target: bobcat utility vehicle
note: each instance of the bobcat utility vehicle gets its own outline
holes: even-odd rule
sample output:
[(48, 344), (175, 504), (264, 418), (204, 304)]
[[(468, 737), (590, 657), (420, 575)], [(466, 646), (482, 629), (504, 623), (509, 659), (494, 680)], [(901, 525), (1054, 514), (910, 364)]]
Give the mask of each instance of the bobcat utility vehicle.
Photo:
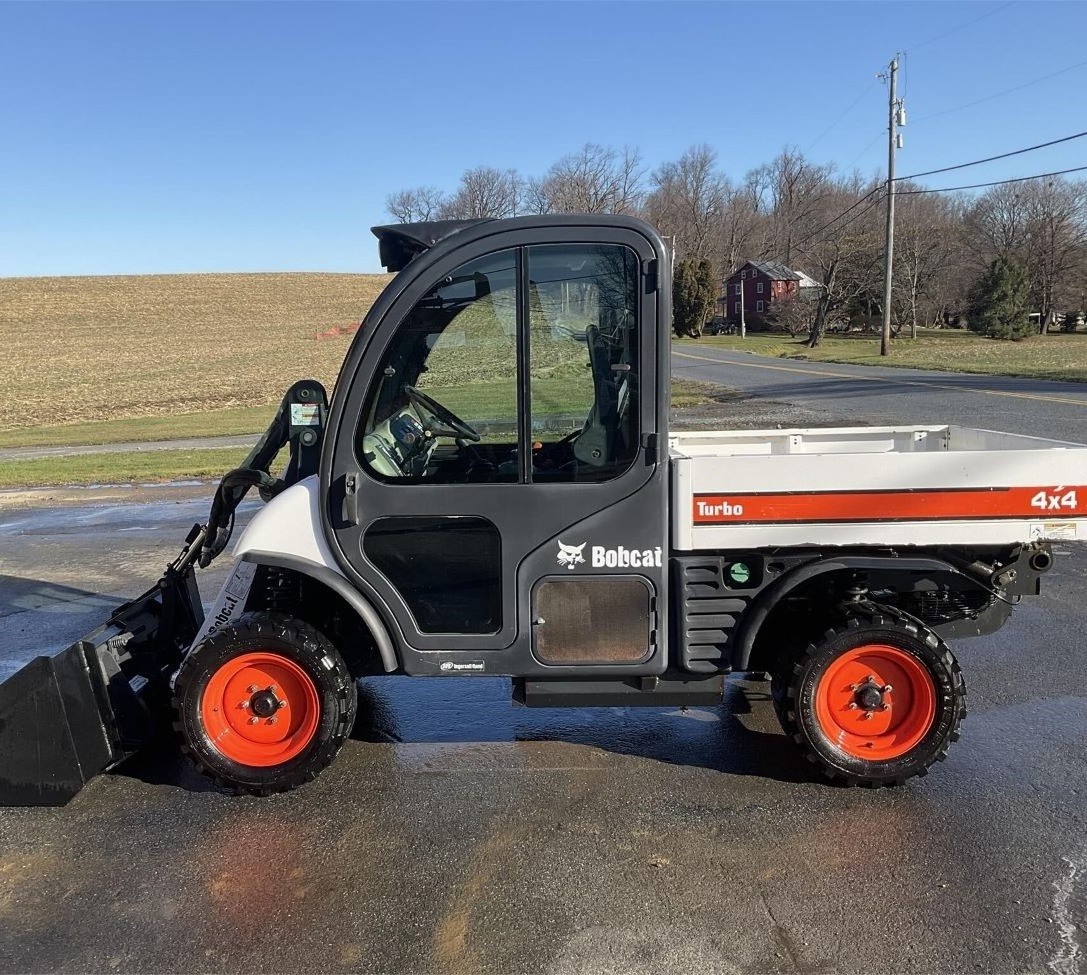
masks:
[[(901, 784), (945, 756), (965, 713), (965, 681), (945, 640), (993, 633), (1051, 565), (1049, 539), (1076, 539), (1087, 516), (1087, 447), (948, 425), (669, 434), (671, 257), (657, 232), (637, 219), (591, 214), (375, 227), (383, 265), (396, 273), (355, 334), (329, 404), (318, 382), (298, 381), (243, 467), (223, 478), (205, 525), (196, 526), (156, 587), (116, 611), (103, 628), (54, 657), (38, 657), (0, 687), (0, 802), (63, 804), (92, 776), (141, 748), (166, 718), (198, 767), (234, 790), (264, 794), (291, 789), (315, 777), (335, 756), (356, 721), (356, 679), (368, 675), (511, 677), (514, 699), (528, 707), (719, 705), (729, 672), (771, 672), (773, 701), (786, 732), (817, 769), (848, 784)], [(238, 502), (252, 486), (268, 501), (238, 540), (228, 579), (206, 617), (193, 574), (226, 548)], [(284, 444), (291, 458), (280, 478), (268, 469)]]

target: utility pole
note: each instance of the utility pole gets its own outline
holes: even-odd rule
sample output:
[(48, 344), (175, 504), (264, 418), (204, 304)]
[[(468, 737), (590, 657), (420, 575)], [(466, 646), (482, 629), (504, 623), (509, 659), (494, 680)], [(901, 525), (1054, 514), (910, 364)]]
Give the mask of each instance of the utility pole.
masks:
[(898, 58), (896, 54), (889, 66), (888, 153), (888, 173), (886, 193), (887, 199), (885, 248), (885, 270), (881, 351), (882, 356), (889, 356), (891, 336), (891, 316), (895, 199), (895, 167), (896, 149), (900, 147), (901, 136), (897, 132), (899, 125), (905, 124), (903, 104), (897, 97), (897, 82)]
[(744, 280), (742, 271), (740, 285), (740, 331), (741, 339), (746, 339), (745, 307)]

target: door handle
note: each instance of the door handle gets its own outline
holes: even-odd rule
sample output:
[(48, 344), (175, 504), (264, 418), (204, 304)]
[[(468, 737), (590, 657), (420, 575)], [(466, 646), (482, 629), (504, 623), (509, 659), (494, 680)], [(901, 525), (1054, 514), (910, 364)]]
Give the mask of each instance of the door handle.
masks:
[(358, 475), (348, 473), (345, 477), (344, 494), (344, 519), (350, 525), (357, 525), (359, 521), (358, 514)]

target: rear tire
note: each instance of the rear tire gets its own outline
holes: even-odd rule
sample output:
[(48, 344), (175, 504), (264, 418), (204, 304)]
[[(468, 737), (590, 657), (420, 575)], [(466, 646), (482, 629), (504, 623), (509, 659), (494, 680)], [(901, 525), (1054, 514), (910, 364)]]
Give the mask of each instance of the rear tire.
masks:
[(288, 791), (313, 779), (332, 761), (352, 729), (357, 709), (357, 687), (337, 649), (323, 634), (304, 622), (278, 613), (252, 613), (223, 628), (198, 645), (185, 658), (174, 680), (174, 725), (182, 747), (200, 771), (235, 791), (261, 795)]
[(843, 627), (827, 631), (823, 638), (781, 661), (773, 676), (772, 695), (782, 728), (824, 775), (850, 785), (891, 786), (924, 774), (934, 762), (945, 759), (950, 746), (959, 736), (959, 725), (965, 714), (966, 689), (962, 673), (949, 647), (931, 630), (911, 617), (883, 607), (872, 607), (869, 615), (851, 617)]

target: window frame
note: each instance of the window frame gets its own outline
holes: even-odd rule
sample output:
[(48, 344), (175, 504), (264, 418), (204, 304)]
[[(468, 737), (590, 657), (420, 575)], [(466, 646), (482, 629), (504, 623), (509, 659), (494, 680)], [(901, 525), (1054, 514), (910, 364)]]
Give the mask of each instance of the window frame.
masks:
[[(645, 366), (644, 336), (641, 295), (642, 271), (637, 251), (629, 245), (616, 242), (596, 243), (570, 241), (566, 242), (533, 242), (519, 246), (520, 270), (518, 308), (518, 391), (524, 402), (519, 404), (519, 412), (523, 419), (524, 429), (518, 444), (520, 473), (525, 477), (516, 483), (570, 484), (586, 486), (613, 482), (625, 476), (638, 461), (644, 426), (642, 414)], [(629, 460), (622, 468), (616, 467), (609, 476), (600, 480), (534, 481), (531, 445), (534, 441), (532, 408), (530, 274), (529, 252), (533, 249), (572, 247), (602, 247), (620, 248), (633, 257), (634, 276), (631, 311), (634, 317), (633, 331), (635, 344), (635, 353), (633, 367), (636, 381), (634, 402), (631, 408), (634, 421), (633, 446)]]
[(756, 312), (760, 313), (764, 312), (764, 301), (760, 298), (756, 303)]
[[(399, 321), (381, 350), (378, 360), (379, 367), (372, 376), (362, 399), (362, 410), (357, 421), (353, 438), (353, 453), (358, 469), (371, 479), (383, 484), (413, 486), (421, 485), (486, 484), (505, 485), (521, 483), (519, 470), (517, 478), (491, 481), (441, 481), (420, 477), (386, 475), (374, 468), (367, 460), (361, 448), (363, 437), (360, 428), (369, 422), (368, 410), (376, 381), (380, 382), (381, 368), (398, 340), (403, 325), (423, 300), (437, 288), (433, 288), (421, 293), (412, 304), (407, 315)], [(515, 386), (515, 401), (517, 412), (515, 423), (517, 434), (516, 446), (520, 455), (522, 443), (522, 413), (521, 406), (523, 383), (524, 339), (521, 326), (520, 295), (523, 257), (523, 245), (499, 249), (464, 261), (451, 270), (454, 273), (469, 265), (506, 253), (511, 254), (513, 260), (514, 302), (516, 312), (514, 358), (516, 371)]]
[[(464, 484), (504, 486), (539, 483), (590, 486), (612, 483), (628, 474), (638, 460), (645, 425), (643, 397), (646, 357), (641, 287), (643, 274), (637, 249), (626, 243), (571, 240), (567, 241), (538, 241), (501, 248), (466, 260), (452, 269), (451, 274), (479, 260), (510, 252), (514, 254), (516, 392), (518, 469), (516, 478), (481, 482), (441, 481), (420, 477), (385, 475), (371, 466), (361, 450), (362, 438), (360, 432), (371, 396), (371, 388), (367, 388), (362, 400), (362, 410), (356, 423), (352, 450), (358, 469), (373, 481), (390, 486), (458, 486)], [(533, 478), (531, 445), (534, 441), (532, 422), (529, 249), (539, 247), (575, 247), (605, 246), (621, 248), (633, 256), (634, 279), (632, 312), (634, 316), (636, 394), (633, 409), (635, 446), (628, 463), (601, 480), (535, 482)], [(384, 363), (393, 347), (408, 316), (404, 316), (392, 330), (378, 357), (379, 365)], [(431, 291), (425, 291), (418, 296), (408, 311), (409, 316)], [(370, 378), (371, 384), (379, 380), (380, 368)]]

